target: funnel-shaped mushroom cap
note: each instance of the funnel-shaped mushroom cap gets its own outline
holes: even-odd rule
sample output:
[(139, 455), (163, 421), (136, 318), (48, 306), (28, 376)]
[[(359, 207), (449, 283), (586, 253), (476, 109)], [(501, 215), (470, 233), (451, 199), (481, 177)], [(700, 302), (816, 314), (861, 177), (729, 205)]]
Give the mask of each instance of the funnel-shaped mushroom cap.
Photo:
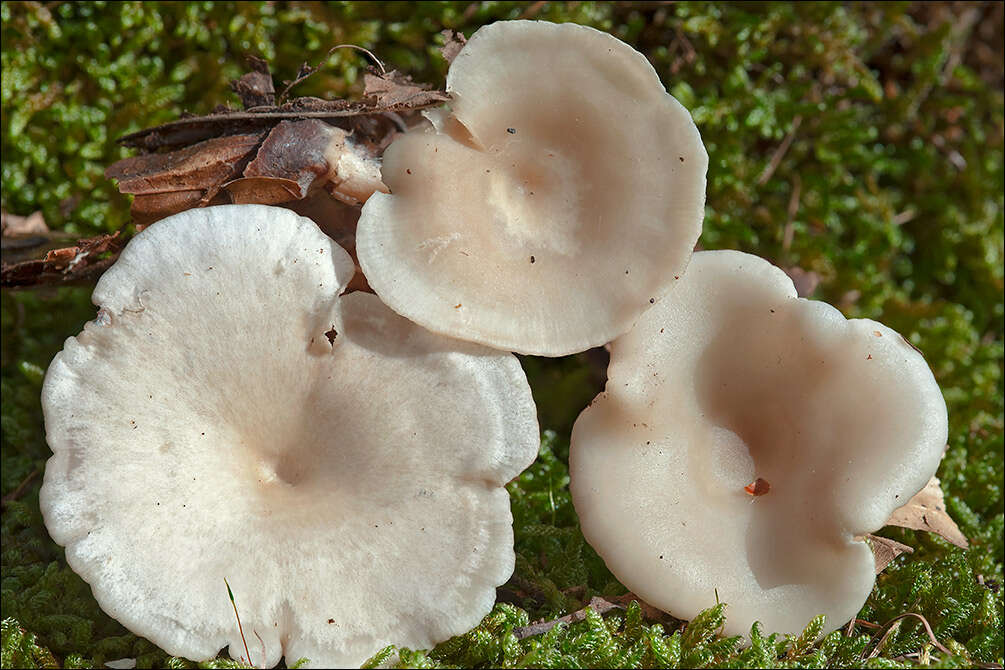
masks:
[(924, 358), (896, 332), (870, 319), (847, 320), (828, 304), (797, 298), (792, 282), (782, 271), (756, 256), (730, 251), (695, 253), (686, 275), (669, 298), (647, 313), (629, 334), (613, 342), (607, 389), (580, 416), (573, 430), (570, 469), (572, 495), (586, 538), (624, 585), (651, 604), (687, 620), (719, 599), (729, 604), (725, 634), (746, 634), (756, 619), (772, 631), (798, 633), (811, 617), (825, 613), (830, 631), (852, 618), (864, 603), (874, 582), (874, 561), (868, 546), (857, 537), (881, 528), (893, 510), (907, 502), (935, 473), (947, 438), (946, 405)]
[(364, 206), (357, 235), (359, 260), (370, 285), (393, 310), (436, 332), (522, 353), (558, 356), (601, 345), (627, 331), (652, 300), (664, 294), (685, 266), (701, 230), (708, 158), (690, 114), (664, 88), (646, 57), (610, 35), (581, 25), (509, 20), (478, 29), (453, 61), (447, 79), (452, 114), (435, 116), (433, 128), (412, 131), (397, 139), (385, 153), (382, 174), (393, 195), (375, 193)]
[(53, 450), (39, 500), (47, 527), (106, 612), (171, 653), (197, 660), (211, 658), (228, 642), (233, 657), (246, 655), (224, 581), (231, 585), (254, 665), (260, 667), (307, 657), (314, 667), (356, 666), (387, 643), (426, 647), (472, 627), (492, 608), (496, 589), (513, 570), (511, 515), (504, 484), (535, 458), (539, 441), (534, 406), (524, 374), (513, 356), (431, 334), (395, 314), (368, 293), (337, 297), (354, 270), (348, 255), (307, 220), (285, 209), (246, 205), (192, 210), (161, 221), (140, 233), (96, 286), (99, 316), (53, 360), (42, 391), (48, 440)]

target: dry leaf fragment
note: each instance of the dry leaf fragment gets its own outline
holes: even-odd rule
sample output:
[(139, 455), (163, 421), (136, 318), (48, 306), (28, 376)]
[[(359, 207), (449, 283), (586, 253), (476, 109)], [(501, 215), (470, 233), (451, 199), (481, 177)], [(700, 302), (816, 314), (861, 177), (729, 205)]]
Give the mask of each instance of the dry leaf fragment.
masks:
[(292, 180), (278, 177), (262, 176), (240, 177), (223, 185), (229, 195), (233, 204), (256, 204), (275, 205), (303, 198), (305, 193), (300, 184)]
[[(0, 269), (0, 287), (7, 288), (36, 286), (43, 284), (69, 284), (93, 279), (99, 275), (113, 263), (117, 253), (125, 244), (117, 232), (79, 240), (76, 245), (49, 250), (44, 258), (12, 263), (5, 262)], [(98, 258), (106, 251), (113, 252), (109, 258)]]
[(247, 59), (253, 70), (230, 82), (231, 89), (241, 98), (244, 109), (275, 105), (275, 91), (272, 78), (268, 64), (265, 60), (251, 56)]
[(933, 476), (922, 490), (910, 499), (907, 503), (893, 512), (886, 524), (935, 533), (958, 547), (965, 548), (969, 547), (968, 540), (945, 510), (944, 495), (938, 478)]
[(105, 170), (106, 177), (118, 179), (120, 192), (136, 195), (131, 211), (136, 224), (144, 225), (192, 207), (209, 204), (224, 184), (241, 176), (244, 168), (263, 139), (263, 132), (213, 138), (183, 149), (164, 154), (147, 154), (120, 160)]
[(316, 180), (326, 177), (330, 169), (327, 155), (332, 145), (341, 146), (346, 136), (345, 131), (315, 119), (295, 121), (281, 121), (267, 136), (254, 159), (248, 164), (243, 173), (245, 177), (277, 177), (298, 183), (300, 193), (296, 198), (304, 198)]
[(871, 534), (864, 535), (873, 553), (875, 562), (875, 573), (878, 575), (898, 556), (904, 553), (913, 553), (913, 548), (909, 546), (888, 538)]
[(820, 277), (816, 272), (804, 270), (802, 267), (794, 266), (784, 270), (793, 282), (799, 297), (808, 297), (813, 294), (820, 282)]
[(449, 97), (446, 93), (436, 90), (431, 90), (428, 85), (415, 83), (409, 76), (394, 70), (384, 73), (380, 73), (372, 70), (364, 75), (364, 96), (373, 100), (373, 104), (382, 111), (397, 111), (431, 105), (447, 101)]
[(439, 33), (444, 39), (444, 44), (439, 50), (442, 55), (448, 63), (452, 63), (455, 58), (467, 42), (465, 36), (461, 33), (453, 31), (449, 29), (445, 29)]
[(5, 249), (7, 244), (7, 238), (46, 235), (50, 232), (41, 211), (37, 211), (27, 216), (20, 216), (4, 212), (0, 216), (0, 227), (4, 241)]

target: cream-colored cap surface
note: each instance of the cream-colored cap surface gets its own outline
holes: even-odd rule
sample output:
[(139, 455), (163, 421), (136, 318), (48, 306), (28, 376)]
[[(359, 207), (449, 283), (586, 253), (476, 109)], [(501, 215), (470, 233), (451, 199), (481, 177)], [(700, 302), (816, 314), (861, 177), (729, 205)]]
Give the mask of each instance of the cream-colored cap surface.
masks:
[[(799, 299), (789, 277), (760, 257), (733, 251), (696, 252), (685, 276), (667, 299), (645, 314), (629, 334), (613, 342), (607, 389), (580, 416), (573, 429), (570, 459), (571, 491), (584, 534), (622, 583), (649, 603), (685, 620), (720, 600), (728, 604), (725, 635), (747, 634), (756, 619), (769, 631), (798, 634), (813, 616), (826, 614), (828, 631), (845, 624), (863, 605), (874, 583), (874, 561), (868, 545), (854, 538), (881, 528), (893, 510), (907, 502), (936, 471), (947, 437), (947, 408), (932, 374), (921, 355), (896, 332), (872, 320), (846, 318), (823, 302)], [(744, 488), (760, 478), (771, 488), (764, 495), (752, 496)]]
[(453, 61), (447, 79), (451, 111), (429, 114), (433, 124), (398, 137), (385, 152), (382, 175), (392, 194), (375, 193), (363, 207), (356, 239), (360, 264), (371, 286), (392, 309), (433, 331), (519, 353), (560, 356), (604, 344), (628, 330), (641, 313), (666, 292), (682, 272), (701, 230), (708, 158), (690, 114), (666, 91), (646, 57), (610, 35), (584, 26), (533, 21), (503, 21), (478, 29)]
[(540, 443), (535, 410), (524, 374), (514, 356), (431, 334), (392, 312), (369, 293), (338, 297), (353, 273), (352, 259), (309, 220), (285, 209), (243, 204), (191, 210), (153, 224), (133, 239), (94, 290), (99, 317), (67, 342), (48, 370), (42, 394), (48, 442), (53, 450), (39, 498), (46, 525), (106, 612), (169, 653), (197, 660), (212, 658), (227, 643), (234, 658), (246, 655), (223, 579), (231, 585), (255, 667), (308, 658), (313, 667), (354, 667), (388, 643), (424, 648), (475, 626), (495, 603), (495, 587), (509, 578), (514, 564), (511, 516), (505, 485), (535, 458)]

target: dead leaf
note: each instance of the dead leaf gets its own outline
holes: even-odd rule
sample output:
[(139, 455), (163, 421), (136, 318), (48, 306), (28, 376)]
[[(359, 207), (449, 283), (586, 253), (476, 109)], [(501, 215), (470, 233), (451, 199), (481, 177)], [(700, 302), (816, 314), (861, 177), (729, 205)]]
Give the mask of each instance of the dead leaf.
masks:
[(241, 98), (244, 109), (250, 109), (262, 106), (275, 106), (275, 91), (272, 78), (268, 64), (265, 60), (252, 56), (247, 59), (253, 70), (230, 83), (231, 88)]
[(462, 33), (456, 32), (449, 29), (445, 29), (439, 33), (444, 39), (444, 44), (439, 50), (442, 55), (448, 63), (452, 63), (467, 41), (465, 37)]
[(875, 574), (879, 574), (898, 556), (905, 553), (913, 553), (914, 549), (909, 546), (888, 538), (870, 534), (868, 534), (863, 537), (868, 543), (874, 555), (875, 567)]
[(291, 181), (298, 185), (300, 194), (297, 198), (304, 198), (316, 180), (325, 180), (331, 169), (328, 158), (344, 144), (347, 132), (316, 119), (294, 121), (282, 121), (273, 129), (262, 143), (254, 159), (248, 164), (243, 173), (244, 177), (273, 177)]
[(26, 217), (12, 214), (3, 211), (0, 215), (0, 229), (2, 229), (2, 237), (7, 238), (47, 235), (49, 231), (41, 211), (37, 211)]
[(258, 204), (275, 205), (303, 198), (305, 193), (296, 181), (275, 177), (253, 176), (239, 178), (223, 185), (224, 189), (229, 193), (233, 204)]
[(264, 133), (252, 133), (214, 138), (173, 152), (161, 154), (147, 154), (120, 160), (105, 170), (106, 177), (120, 180), (118, 186), (121, 192), (136, 195), (131, 212), (136, 223), (143, 225), (195, 206), (209, 204), (223, 185), (241, 176), (244, 168), (253, 157), (256, 149), (263, 140)]
[(895, 510), (887, 521), (887, 525), (891, 525), (936, 533), (951, 543), (962, 548), (969, 547), (968, 540), (945, 510), (944, 495), (938, 478), (933, 476), (922, 490), (901, 507)]
[(415, 83), (409, 76), (393, 70), (385, 73), (381, 73), (371, 69), (364, 77), (364, 96), (372, 99), (375, 106), (383, 111), (397, 111), (427, 106), (441, 103), (450, 99), (446, 93), (436, 90), (431, 90), (428, 85)]
[(797, 266), (794, 266), (784, 270), (793, 282), (799, 297), (808, 297), (813, 294), (820, 282), (820, 276), (815, 272), (805, 270)]

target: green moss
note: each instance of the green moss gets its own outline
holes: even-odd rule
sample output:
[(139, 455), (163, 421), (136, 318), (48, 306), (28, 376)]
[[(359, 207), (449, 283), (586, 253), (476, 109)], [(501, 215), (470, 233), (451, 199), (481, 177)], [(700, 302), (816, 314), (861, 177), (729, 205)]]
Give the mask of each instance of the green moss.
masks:
[[(997, 38), (981, 38), (998, 63), (998, 79), (987, 80), (974, 31), (960, 30), (967, 7), (902, 4), (656, 4), (464, 2), (400, 3), (4, 3), (0, 7), (2, 23), (2, 207), (20, 215), (41, 209), (51, 227), (82, 235), (116, 229), (128, 220), (128, 203), (102, 175), (104, 167), (127, 153), (113, 144), (118, 135), (235, 100), (225, 82), (240, 73), (245, 52), (266, 56), (280, 79), (289, 79), (304, 60), (316, 63), (333, 44), (357, 43), (419, 79), (441, 84), (447, 66), (436, 50), (443, 27), (470, 33), (485, 22), (536, 12), (535, 18), (583, 23), (607, 30), (643, 49), (673, 93), (693, 112), (711, 156), (703, 247), (750, 250), (779, 264), (813, 270), (823, 279), (814, 296), (836, 303), (848, 316), (877, 318), (897, 329), (924, 352), (943, 390), (950, 414), (950, 447), (940, 470), (948, 508), (972, 542), (966, 552), (924, 533), (889, 528), (883, 533), (917, 548), (887, 568), (859, 616), (880, 624), (910, 610), (924, 615), (953, 656), (933, 650), (916, 618), (904, 619), (872, 659), (880, 631), (833, 632), (816, 644), (813, 625), (798, 639), (767, 635), (755, 626), (747, 649), (714, 635), (729, 608), (713, 608), (690, 623), (645, 621), (638, 606), (554, 628), (545, 635), (519, 640), (512, 631), (533, 619), (557, 617), (580, 608), (595, 595), (616, 596), (625, 591), (582, 537), (568, 491), (568, 435), (576, 415), (603, 384), (603, 365), (586, 354), (558, 360), (523, 358), (546, 434), (539, 459), (510, 486), (518, 567), (494, 611), (474, 630), (425, 652), (390, 648), (374, 659), (418, 667), (469, 666), (792, 667), (902, 667), (915, 661), (903, 654), (930, 655), (937, 666), (962, 667), (1003, 660), (1003, 381), (1003, 106)], [(2, 519), (2, 666), (100, 667), (109, 658), (136, 657), (140, 666), (196, 667), (132, 635), (104, 614), (46, 533), (37, 508), (37, 475), (20, 499), (4, 507)], [(2, 466), (0, 486), (7, 496), (48, 457), (38, 397), (42, 373), (55, 353), (94, 313), (87, 287), (2, 295)], [(297, 94), (357, 95), (363, 59), (342, 49)], [(762, 180), (778, 148), (791, 132), (793, 141)], [(237, 667), (233, 661), (217, 658), (204, 667)]]

